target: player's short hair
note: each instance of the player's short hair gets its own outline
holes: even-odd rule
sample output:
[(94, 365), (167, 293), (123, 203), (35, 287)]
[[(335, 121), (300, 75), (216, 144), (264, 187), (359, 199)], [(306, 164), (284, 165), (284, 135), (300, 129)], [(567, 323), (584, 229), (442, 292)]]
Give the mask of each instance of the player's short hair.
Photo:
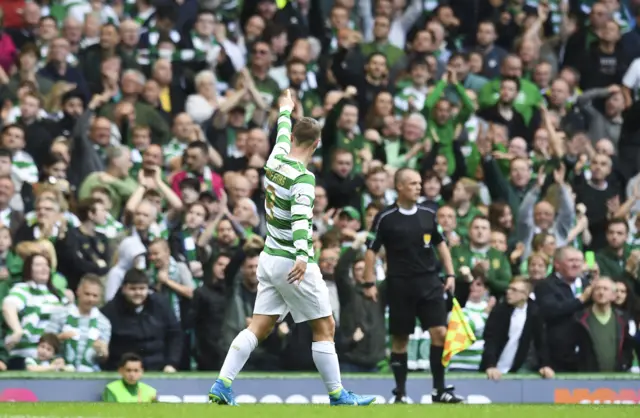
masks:
[(321, 126), (314, 118), (304, 117), (297, 121), (293, 127), (292, 135), (296, 144), (302, 147), (309, 147), (321, 136)]

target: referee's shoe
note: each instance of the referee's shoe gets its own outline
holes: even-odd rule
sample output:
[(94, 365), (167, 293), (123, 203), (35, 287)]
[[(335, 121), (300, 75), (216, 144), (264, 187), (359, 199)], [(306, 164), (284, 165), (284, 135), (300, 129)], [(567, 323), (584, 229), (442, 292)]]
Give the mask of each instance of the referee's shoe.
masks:
[(465, 399), (462, 397), (454, 393), (454, 386), (448, 386), (443, 389), (439, 390), (435, 389), (432, 392), (432, 403), (444, 403), (451, 404), (464, 403)]

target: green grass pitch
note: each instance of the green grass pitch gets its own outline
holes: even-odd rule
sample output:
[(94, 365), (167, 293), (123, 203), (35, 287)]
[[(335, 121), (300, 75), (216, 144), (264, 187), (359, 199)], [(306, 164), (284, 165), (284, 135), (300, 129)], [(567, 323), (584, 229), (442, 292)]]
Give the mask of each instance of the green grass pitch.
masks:
[(71, 403), (5, 403), (0, 405), (0, 417), (7, 418), (81, 417), (86, 418), (108, 417), (113, 418), (178, 418), (183, 417), (194, 418), (205, 417), (244, 418), (248, 417), (267, 418), (284, 418), (288, 416), (299, 418), (349, 418), (353, 417), (382, 418), (403, 418), (407, 415), (454, 418), (536, 418), (540, 417), (585, 418), (602, 418), (606, 413), (616, 418), (638, 417), (638, 407), (630, 405), (443, 405), (374, 405), (367, 407), (330, 407), (326, 405), (248, 405), (235, 408), (222, 406), (203, 404), (151, 404), (145, 405), (129, 404)]

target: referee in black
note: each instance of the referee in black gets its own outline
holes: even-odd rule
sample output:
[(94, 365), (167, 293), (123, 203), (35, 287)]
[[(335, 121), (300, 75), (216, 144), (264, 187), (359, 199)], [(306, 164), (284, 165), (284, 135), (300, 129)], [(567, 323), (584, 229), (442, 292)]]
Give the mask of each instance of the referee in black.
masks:
[[(404, 168), (396, 172), (394, 181), (398, 196), (396, 202), (379, 213), (374, 220), (369, 237), (365, 259), (365, 279), (368, 283), (365, 292), (370, 298), (377, 299), (374, 272), (376, 253), (385, 246), (388, 267), (386, 276), (387, 296), (389, 308), (389, 327), (392, 341), (391, 364), (396, 383), (395, 394), (397, 403), (405, 403), (407, 372), (407, 348), (410, 334), (414, 332), (416, 317), (420, 320), (423, 329), (428, 329), (431, 337), (430, 366), (433, 380), (432, 403), (458, 403), (464, 400), (453, 392), (453, 387), (445, 387), (445, 370), (442, 364), (442, 358), (447, 328), (447, 311), (444, 295), (447, 291), (454, 292), (455, 277), (449, 248), (439, 231), (435, 212), (431, 206), (417, 203), (421, 193), (421, 177), (416, 170)], [(436, 249), (446, 274), (445, 283), (440, 279), (434, 249)]]

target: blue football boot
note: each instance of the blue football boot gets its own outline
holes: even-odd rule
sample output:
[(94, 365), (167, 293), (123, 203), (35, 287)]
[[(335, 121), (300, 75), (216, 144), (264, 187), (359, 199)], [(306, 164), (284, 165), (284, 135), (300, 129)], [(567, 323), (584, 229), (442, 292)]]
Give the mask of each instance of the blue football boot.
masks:
[(366, 406), (371, 404), (375, 401), (376, 397), (374, 396), (364, 396), (358, 395), (344, 389), (341, 389), (340, 395), (336, 396), (330, 396), (330, 406), (341, 406), (345, 405), (358, 406)]
[(209, 394), (209, 403), (215, 403), (220, 405), (224, 405), (237, 406), (234, 397), (231, 387), (230, 382), (226, 383), (221, 379), (217, 379), (211, 388)]

